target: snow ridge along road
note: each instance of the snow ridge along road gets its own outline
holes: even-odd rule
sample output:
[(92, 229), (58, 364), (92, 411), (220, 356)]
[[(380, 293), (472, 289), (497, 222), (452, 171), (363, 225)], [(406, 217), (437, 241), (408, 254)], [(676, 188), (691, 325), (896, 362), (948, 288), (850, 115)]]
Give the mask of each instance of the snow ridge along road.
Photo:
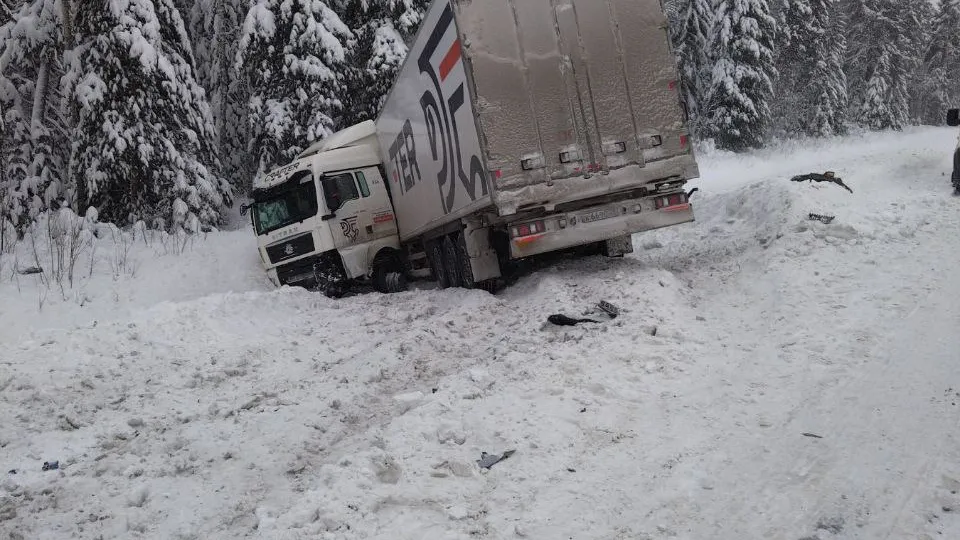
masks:
[[(271, 291), (255, 274), (246, 230), (212, 235), (183, 255), (155, 257), (142, 248), (140, 276), (92, 278), (83, 284), (84, 304), (53, 299), (38, 312), (36, 282), (1, 280), (0, 439), (0, 536), (15, 538), (273, 538), (388, 539), (459, 538), (692, 539), (916, 539), (960, 537), (960, 370), (960, 281), (960, 200), (949, 197), (950, 129), (919, 129), (900, 134), (870, 134), (737, 156), (707, 155), (697, 200), (698, 224), (635, 237), (637, 255), (623, 260), (569, 260), (529, 276), (496, 298), (480, 292), (423, 290), (392, 296), (368, 295), (337, 301), (296, 290)], [(599, 299), (618, 303), (625, 312), (614, 322), (558, 329), (544, 323), (552, 312), (582, 317)], [(788, 182), (792, 175), (834, 169), (855, 191)], [(485, 472), (475, 465), (482, 452), (517, 452)], [(807, 219), (810, 212), (837, 216), (829, 225)], [(59, 471), (40, 470), (49, 460), (60, 460)]]

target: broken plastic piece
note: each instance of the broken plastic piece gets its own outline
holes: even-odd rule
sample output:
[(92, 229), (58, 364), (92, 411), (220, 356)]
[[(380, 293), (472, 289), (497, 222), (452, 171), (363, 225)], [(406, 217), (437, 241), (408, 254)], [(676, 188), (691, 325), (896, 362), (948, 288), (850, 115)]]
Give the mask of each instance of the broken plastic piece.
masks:
[(853, 194), (853, 190), (844, 183), (842, 179), (836, 176), (834, 172), (828, 171), (822, 174), (813, 173), (795, 176), (791, 180), (795, 182), (811, 181), (812, 182), (828, 182), (836, 184)]
[(611, 303), (604, 301), (598, 302), (598, 307), (606, 313), (611, 317), (611, 319), (618, 317), (620, 313), (620, 309), (615, 305)]
[(823, 223), (828, 225), (835, 220), (835, 216), (831, 216), (818, 214), (814, 213), (810, 213), (808, 217), (813, 221), (819, 221)]
[(490, 454), (483, 452), (480, 460), (477, 460), (477, 464), (484, 469), (489, 469), (494, 465), (508, 458), (514, 454), (516, 450), (509, 450), (500, 455), (494, 454)]
[(575, 326), (582, 323), (597, 323), (598, 321), (590, 319), (580, 319), (574, 318), (561, 314), (556, 314), (548, 317), (548, 321), (553, 324), (559, 326)]
[(57, 461), (53, 461), (49, 462), (44, 462), (42, 468), (43, 471), (58, 470), (59, 468), (59, 462)]

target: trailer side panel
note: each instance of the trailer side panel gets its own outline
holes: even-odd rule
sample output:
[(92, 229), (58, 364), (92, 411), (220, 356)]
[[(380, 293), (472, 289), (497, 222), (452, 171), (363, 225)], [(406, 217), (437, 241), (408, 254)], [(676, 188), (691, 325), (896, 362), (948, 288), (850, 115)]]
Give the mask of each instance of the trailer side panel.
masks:
[(479, 137), (462, 54), (463, 50), (452, 7), (447, 0), (437, 0), (432, 5), (377, 121), (378, 133), (399, 226), (401, 239), (405, 240), (437, 228), (491, 205), (490, 184)]

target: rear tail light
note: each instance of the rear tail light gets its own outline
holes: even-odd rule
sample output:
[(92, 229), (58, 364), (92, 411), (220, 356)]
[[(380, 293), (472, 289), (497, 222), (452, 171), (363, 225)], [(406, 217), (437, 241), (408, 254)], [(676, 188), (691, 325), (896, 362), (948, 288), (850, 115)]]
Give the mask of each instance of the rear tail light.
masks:
[(680, 144), (681, 148), (687, 148), (687, 147), (689, 143), (689, 137), (686, 135), (681, 135), (680, 138)]
[(512, 234), (513, 238), (522, 238), (540, 234), (543, 234), (546, 230), (544, 221), (537, 221), (516, 226), (512, 228)]
[(656, 198), (655, 203), (657, 210), (679, 206), (687, 204), (687, 195), (683, 193), (678, 193), (670, 195)]

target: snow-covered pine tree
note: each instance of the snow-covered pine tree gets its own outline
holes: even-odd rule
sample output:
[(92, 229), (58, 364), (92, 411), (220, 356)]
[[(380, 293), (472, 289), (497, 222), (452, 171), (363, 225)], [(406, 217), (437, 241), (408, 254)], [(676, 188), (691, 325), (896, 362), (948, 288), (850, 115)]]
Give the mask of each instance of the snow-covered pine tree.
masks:
[(240, 39), (242, 26), (249, 7), (249, 0), (196, 0), (191, 7), (190, 14), (191, 39), (194, 44), (198, 79), (207, 91), (217, 134), (216, 144), (223, 168), (223, 173), (234, 186), (242, 190), (249, 189), (255, 170), (255, 160), (248, 150), (249, 132), (248, 113), (249, 91), (245, 80), (234, 76), (237, 43)]
[(942, 0), (932, 25), (932, 31), (924, 57), (921, 83), (922, 93), (916, 105), (915, 114), (920, 122), (937, 125), (943, 123), (947, 109), (960, 106), (960, 0)]
[(766, 0), (719, 0), (717, 4), (716, 29), (714, 33), (714, 47), (715, 61), (707, 115), (706, 135), (714, 140), (720, 148), (738, 151), (763, 146), (766, 125), (770, 117), (769, 103), (772, 93), (772, 81), (776, 75), (772, 49), (777, 29), (777, 25)]
[(817, 49), (822, 49), (822, 60), (817, 63), (812, 73), (812, 108), (808, 115), (808, 134), (821, 137), (844, 134), (847, 130), (847, 111), (849, 102), (847, 90), (847, 79), (843, 67), (844, 58), (846, 53), (846, 40), (843, 21), (837, 16)]
[(0, 75), (7, 81), (4, 85), (8, 93), (4, 100), (15, 109), (9, 109), (7, 118), (10, 152), (3, 155), (8, 161), (7, 190), (7, 213), (21, 232), (34, 217), (49, 208), (61, 205), (70, 195), (63, 182), (67, 158), (68, 137), (60, 112), (59, 78), (62, 72), (64, 7), (70, 5), (58, 0), (31, 0), (21, 5), (0, 28)]
[(702, 135), (704, 119), (700, 106), (707, 106), (707, 98), (712, 85), (712, 62), (711, 55), (712, 33), (715, 26), (714, 17), (714, 10), (710, 0), (685, 0), (676, 4), (677, 11), (671, 33), (681, 78), (681, 91), (688, 113), (690, 130), (697, 136)]
[(335, 130), (343, 110), (345, 58), (346, 54), (344, 43), (351, 39), (351, 32), (334, 11), (322, 0), (254, 0), (244, 23), (235, 68), (250, 87), (249, 118), (251, 129), (250, 151), (256, 154), (259, 174), (291, 160), (309, 144), (330, 134)]
[(78, 45), (65, 79), (68, 99), (77, 106), (70, 173), (77, 185), (79, 210), (95, 206), (102, 220), (122, 224), (143, 220), (157, 228), (194, 231), (221, 223), (223, 207), (231, 202), (230, 186), (217, 173), (218, 166), (213, 145), (214, 131), (205, 93), (193, 76), (192, 54), (182, 20), (171, 0), (85, 0), (78, 7), (76, 23)]
[(787, 135), (827, 136), (841, 133), (845, 130), (846, 82), (842, 62), (845, 43), (843, 34), (834, 20), (835, 7), (833, 0), (783, 0), (780, 13), (777, 69), (779, 74), (774, 111), (775, 124)]
[(907, 23), (913, 25), (903, 30), (913, 33), (907, 36), (911, 40), (912, 64), (908, 80), (908, 117), (911, 124), (919, 124), (923, 115), (924, 104), (932, 100), (930, 93), (931, 88), (928, 83), (929, 77), (924, 60), (926, 52), (929, 48), (938, 10), (936, 6), (928, 1), (913, 3)]
[(850, 85), (851, 102), (853, 115), (859, 124), (873, 130), (891, 129), (900, 130), (907, 124), (909, 119), (909, 81), (918, 57), (918, 52), (915, 48), (915, 33), (921, 31), (912, 5), (898, 0), (854, 0), (848, 21), (849, 47), (846, 69)]
[(403, 61), (408, 51), (407, 42), (412, 38), (419, 27), (429, 2), (428, 0), (346, 0), (341, 9), (342, 19), (354, 32), (355, 38), (348, 51), (347, 89), (345, 96), (341, 128), (376, 117)]

